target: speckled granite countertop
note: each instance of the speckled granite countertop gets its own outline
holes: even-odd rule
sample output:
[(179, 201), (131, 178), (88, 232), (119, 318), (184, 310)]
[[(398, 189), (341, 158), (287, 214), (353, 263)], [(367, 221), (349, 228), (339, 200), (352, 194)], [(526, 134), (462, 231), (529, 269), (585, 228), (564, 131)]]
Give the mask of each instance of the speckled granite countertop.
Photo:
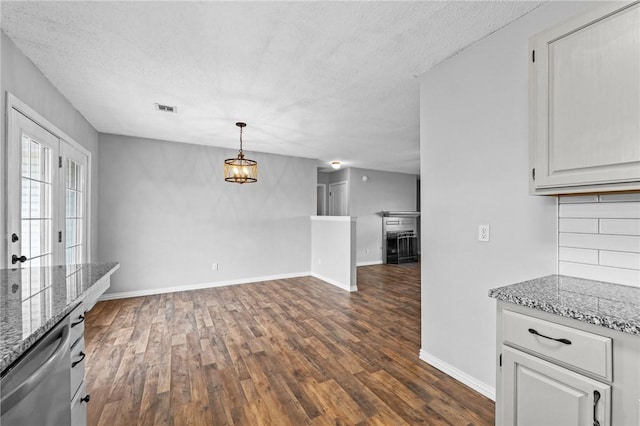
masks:
[(35, 343), (41, 337), (76, 307), (98, 282), (110, 276), (120, 265), (116, 262), (73, 265), (61, 265), (45, 267), (0, 270), (0, 372), (8, 367)]
[(488, 296), (501, 300), (584, 322), (601, 326), (631, 334), (640, 335), (640, 288), (578, 278), (559, 275), (552, 275), (490, 290)]

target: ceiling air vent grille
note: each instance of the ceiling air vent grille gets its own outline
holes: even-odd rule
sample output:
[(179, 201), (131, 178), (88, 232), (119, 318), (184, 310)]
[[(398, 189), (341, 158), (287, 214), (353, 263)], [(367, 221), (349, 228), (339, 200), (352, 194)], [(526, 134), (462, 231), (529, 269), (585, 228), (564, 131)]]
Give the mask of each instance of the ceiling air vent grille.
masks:
[(177, 113), (177, 106), (174, 106), (164, 105), (156, 103), (155, 105), (157, 110), (165, 112)]

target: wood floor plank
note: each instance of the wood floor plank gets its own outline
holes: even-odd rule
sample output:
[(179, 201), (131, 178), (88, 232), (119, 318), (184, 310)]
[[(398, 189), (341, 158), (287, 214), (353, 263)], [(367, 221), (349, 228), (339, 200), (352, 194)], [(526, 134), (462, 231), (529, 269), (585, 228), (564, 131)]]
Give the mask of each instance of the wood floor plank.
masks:
[(145, 381), (137, 424), (140, 425), (154, 425), (155, 415), (158, 410), (159, 401), (156, 397), (158, 388), (159, 369), (157, 365), (148, 365), (145, 377)]
[(494, 423), (494, 403), (419, 359), (421, 293), (419, 264), (377, 265), (358, 268), (358, 292), (348, 293), (312, 276), (100, 302), (88, 313), (85, 327), (86, 353), (86, 386), (92, 398), (88, 406), (88, 425), (297, 425), (489, 425)]

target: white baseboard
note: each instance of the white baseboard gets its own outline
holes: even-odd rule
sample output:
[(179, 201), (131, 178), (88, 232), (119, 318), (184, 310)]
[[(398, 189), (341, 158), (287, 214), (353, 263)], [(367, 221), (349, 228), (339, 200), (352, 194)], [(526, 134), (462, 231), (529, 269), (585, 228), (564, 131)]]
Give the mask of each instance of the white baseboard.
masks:
[(421, 349), (419, 353), (419, 358), (441, 371), (464, 384), (492, 400), (495, 401), (495, 388), (484, 383), (464, 372)]
[(338, 287), (344, 290), (352, 292), (357, 291), (357, 285), (353, 285), (351, 286), (348, 284), (342, 283), (338, 281), (321, 275), (311, 271), (310, 275), (321, 280)]
[(302, 277), (311, 275), (311, 272), (300, 272), (296, 273), (282, 274), (266, 276), (214, 282), (188, 285), (149, 289), (123, 292), (103, 294), (97, 301), (101, 301), (144, 296), (193, 290), (235, 285), (282, 279)]
[(363, 266), (367, 266), (383, 264), (384, 263), (383, 260), (378, 260), (374, 261), (359, 262), (355, 265), (358, 267)]

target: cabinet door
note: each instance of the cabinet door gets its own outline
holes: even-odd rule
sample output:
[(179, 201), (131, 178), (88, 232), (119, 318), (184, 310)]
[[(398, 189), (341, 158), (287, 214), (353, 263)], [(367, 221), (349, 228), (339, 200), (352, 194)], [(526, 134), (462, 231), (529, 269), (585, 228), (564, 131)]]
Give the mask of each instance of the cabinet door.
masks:
[(611, 387), (541, 359), (503, 345), (502, 389), (503, 425), (532, 426), (547, 425), (570, 426), (591, 425), (598, 421), (601, 426), (610, 426)]
[(534, 191), (544, 193), (545, 189), (566, 187), (570, 189), (554, 193), (580, 192), (579, 186), (590, 186), (593, 191), (608, 183), (610, 189), (640, 189), (640, 30), (640, 6), (637, 2), (619, 9), (620, 5), (608, 6), (555, 27), (532, 38), (531, 43), (532, 52), (530, 72), (531, 119), (532, 165), (535, 169), (531, 174)]

